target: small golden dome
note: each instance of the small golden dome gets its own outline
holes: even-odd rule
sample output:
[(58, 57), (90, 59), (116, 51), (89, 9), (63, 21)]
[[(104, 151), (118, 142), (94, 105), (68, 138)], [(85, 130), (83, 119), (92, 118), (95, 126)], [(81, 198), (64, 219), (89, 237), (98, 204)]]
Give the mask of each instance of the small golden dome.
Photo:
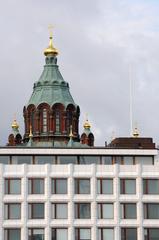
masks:
[(89, 122), (87, 118), (83, 126), (85, 130), (86, 129), (90, 129), (91, 127), (90, 123)]
[(44, 51), (44, 54), (45, 56), (50, 55), (58, 55), (58, 51), (55, 47), (54, 49), (53, 43), (53, 39), (51, 35), (50, 38), (48, 49), (47, 47)]
[(17, 122), (15, 118), (12, 124), (12, 128), (17, 130), (19, 127), (19, 126)]
[(136, 126), (133, 132), (133, 136), (134, 138), (138, 138), (139, 136), (139, 132)]
[(53, 28), (50, 24), (49, 28), (50, 34), (49, 46), (44, 50), (44, 54), (45, 56), (50, 55), (58, 55), (58, 51), (53, 45), (53, 37), (52, 28)]

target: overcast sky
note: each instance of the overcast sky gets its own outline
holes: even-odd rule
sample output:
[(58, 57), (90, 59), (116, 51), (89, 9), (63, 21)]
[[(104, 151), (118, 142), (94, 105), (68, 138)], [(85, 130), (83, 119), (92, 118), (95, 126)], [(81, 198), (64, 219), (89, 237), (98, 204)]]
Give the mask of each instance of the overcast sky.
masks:
[[(43, 49), (48, 46), (48, 24), (54, 24), (54, 42), (60, 53), (58, 57), (58, 62), (62, 74), (65, 80), (69, 82), (71, 93), (76, 103), (79, 104), (81, 111), (80, 121), (81, 129), (87, 112), (92, 126), (92, 131), (94, 132), (97, 145), (104, 145), (104, 141), (110, 141), (112, 134), (117, 137), (130, 136), (129, 97), (129, 75), (131, 75), (133, 88), (133, 121), (134, 125), (137, 123), (141, 136), (153, 137), (156, 142), (159, 143), (159, 13), (159, 0), (55, 0), (6, 0), (0, 2), (0, 145), (5, 144), (11, 131), (11, 124), (16, 112), (16, 118), (20, 125), (20, 130), (23, 135), (24, 126), (23, 121), (23, 107), (28, 101), (31, 95), (34, 81), (37, 81), (43, 69), (44, 61)], [(131, 74), (129, 74), (129, 66), (131, 66)]]

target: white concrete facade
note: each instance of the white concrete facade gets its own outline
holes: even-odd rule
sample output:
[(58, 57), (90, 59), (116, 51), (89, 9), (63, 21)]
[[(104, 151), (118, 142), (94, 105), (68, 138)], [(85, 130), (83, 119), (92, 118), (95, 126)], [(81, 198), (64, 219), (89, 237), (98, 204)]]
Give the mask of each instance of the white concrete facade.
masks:
[[(120, 235), (120, 231), (121, 227), (136, 227), (137, 229), (138, 240), (144, 240), (144, 236), (143, 231), (145, 227), (159, 227), (158, 220), (143, 220), (143, 202), (154, 202), (159, 203), (159, 195), (143, 195), (142, 186), (142, 178), (159, 178), (159, 168), (157, 150), (144, 150), (90, 149), (17, 149), (4, 149), (6, 148), (0, 150), (0, 155), (7, 154), (66, 154), (70, 155), (79, 154), (97, 155), (101, 154), (108, 155), (140, 155), (155, 156), (155, 165), (145, 165), (138, 163), (135, 165), (121, 165), (117, 164), (111, 165), (98, 165), (94, 164), (88, 165), (75, 165), (71, 164), (65, 165), (52, 165), (48, 164), (42, 165), (29, 165), (25, 164), (19, 165), (10, 165), (0, 164), (0, 236), (4, 236), (4, 228), (21, 228), (21, 240), (28, 240), (28, 228), (33, 227), (40, 227), (45, 229), (45, 240), (51, 240), (51, 228), (54, 227), (68, 228), (68, 240), (75, 240), (75, 236), (74, 229), (77, 227), (91, 227), (91, 240), (98, 240), (97, 229), (100, 227), (114, 228), (114, 240), (121, 240)], [(40, 220), (32, 220), (28, 219), (28, 203), (32, 202), (38, 202), (45, 203), (45, 218)], [(68, 219), (60, 220), (51, 220), (51, 203), (65, 202), (68, 203)], [(4, 203), (14, 203), (12, 202), (21, 203), (21, 220), (4, 220)], [(74, 202), (87, 202), (91, 203), (91, 219), (74, 219)], [(114, 218), (109, 220), (97, 219), (97, 203), (102, 202), (114, 203)], [(4, 191), (4, 184), (5, 178), (21, 178), (21, 195), (6, 195)], [(51, 194), (51, 178), (68, 178), (68, 194), (65, 195)], [(120, 202), (129, 203), (137, 203), (137, 219), (130, 220), (120, 218)], [(28, 195), (28, 178), (45, 178), (45, 190), (44, 194), (38, 195), (36, 194)], [(91, 190), (90, 194), (74, 194), (74, 178), (90, 178), (91, 185)], [(120, 178), (125, 178), (136, 179), (136, 195), (120, 195)], [(113, 179), (113, 195), (97, 194), (97, 178), (109, 178)]]

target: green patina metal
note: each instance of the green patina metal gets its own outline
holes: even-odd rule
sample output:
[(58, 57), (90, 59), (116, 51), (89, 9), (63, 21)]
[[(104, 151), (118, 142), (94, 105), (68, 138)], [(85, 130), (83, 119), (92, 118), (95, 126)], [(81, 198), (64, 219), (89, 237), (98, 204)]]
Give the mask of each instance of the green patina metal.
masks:
[(34, 85), (33, 92), (31, 97), (27, 105), (27, 106), (32, 104), (36, 106), (36, 107), (42, 103), (46, 103), (52, 106), (56, 103), (61, 103), (66, 107), (70, 104), (76, 105), (70, 93), (69, 88), (69, 84), (65, 81), (64, 80), (59, 70), (59, 68), (57, 64), (57, 60), (56, 56), (47, 56), (46, 59), (46, 63), (44, 67), (44, 69), (39, 79)]

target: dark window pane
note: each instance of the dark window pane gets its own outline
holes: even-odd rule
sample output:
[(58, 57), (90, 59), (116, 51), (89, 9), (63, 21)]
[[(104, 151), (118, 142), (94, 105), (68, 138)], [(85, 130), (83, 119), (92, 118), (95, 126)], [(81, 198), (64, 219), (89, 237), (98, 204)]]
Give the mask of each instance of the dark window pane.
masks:
[(140, 164), (145, 165), (153, 165), (154, 164), (154, 160), (152, 156), (139, 156), (135, 158), (137, 159), (137, 160)]
[(55, 156), (49, 156), (43, 155), (45, 156), (35, 156), (35, 164), (55, 164), (56, 163), (55, 160)]
[(137, 229), (135, 228), (122, 228), (121, 231), (121, 240), (137, 240)]
[(123, 203), (120, 205), (121, 209), (121, 218), (124, 219), (136, 219), (137, 216), (136, 211), (136, 204), (132, 203)]
[(111, 160), (113, 160), (112, 157), (113, 156), (102, 156), (102, 164), (108, 165), (112, 165), (113, 163), (113, 161)]
[(21, 194), (21, 179), (5, 179), (5, 194)]
[(52, 231), (52, 240), (68, 240), (68, 230), (63, 228), (53, 228)]
[(29, 204), (29, 218), (32, 219), (43, 219), (44, 217), (44, 204), (42, 203), (33, 203)]
[(90, 205), (90, 203), (76, 203), (75, 206), (75, 218), (86, 219), (87, 219), (91, 218)]
[(67, 219), (68, 213), (68, 208), (67, 204), (63, 203), (59, 203), (59, 204), (57, 203), (53, 203), (52, 206), (52, 218), (55, 219)]
[(90, 180), (88, 179), (75, 179), (75, 194), (90, 194)]
[(44, 229), (33, 228), (28, 230), (29, 240), (44, 240)]
[(159, 219), (159, 204), (155, 203), (154, 204), (152, 203), (147, 203), (149, 204), (144, 204), (144, 218), (147, 219)]
[(12, 156), (12, 164), (32, 164), (32, 156)]
[(148, 229), (144, 229), (144, 240), (158, 240), (159, 238), (159, 228), (146, 228)]
[(67, 179), (52, 179), (52, 194), (67, 194)]
[(91, 240), (91, 229), (89, 228), (76, 228), (75, 231), (75, 240)]
[(120, 182), (120, 193), (123, 194), (136, 194), (136, 180), (134, 179), (121, 179)]
[(143, 193), (146, 194), (159, 194), (159, 179), (143, 179)]
[(44, 179), (29, 179), (28, 184), (28, 190), (29, 194), (44, 194)]
[(7, 204), (5, 204), (4, 207), (5, 215), (5, 219), (20, 219), (21, 217), (21, 204), (11, 203)]
[(98, 156), (80, 156), (79, 163), (82, 164), (100, 164), (100, 157)]
[(77, 156), (60, 156), (58, 157), (59, 159), (58, 163), (61, 164), (70, 164), (68, 163), (72, 164), (70, 163), (75, 164), (77, 164)]
[(114, 240), (114, 229), (108, 228), (99, 228), (98, 231), (98, 240)]
[(5, 229), (4, 232), (4, 240), (21, 240), (21, 230), (19, 229)]
[(134, 164), (133, 157), (134, 156), (124, 156), (123, 159), (123, 164), (126, 165), (133, 165)]
[(114, 217), (114, 207), (112, 203), (99, 203), (98, 206), (98, 218), (101, 219), (113, 219)]
[(0, 156), (0, 164), (9, 164), (10, 162), (10, 157), (8, 156)]
[(113, 194), (113, 180), (111, 179), (98, 179), (97, 182), (97, 193), (100, 194)]

